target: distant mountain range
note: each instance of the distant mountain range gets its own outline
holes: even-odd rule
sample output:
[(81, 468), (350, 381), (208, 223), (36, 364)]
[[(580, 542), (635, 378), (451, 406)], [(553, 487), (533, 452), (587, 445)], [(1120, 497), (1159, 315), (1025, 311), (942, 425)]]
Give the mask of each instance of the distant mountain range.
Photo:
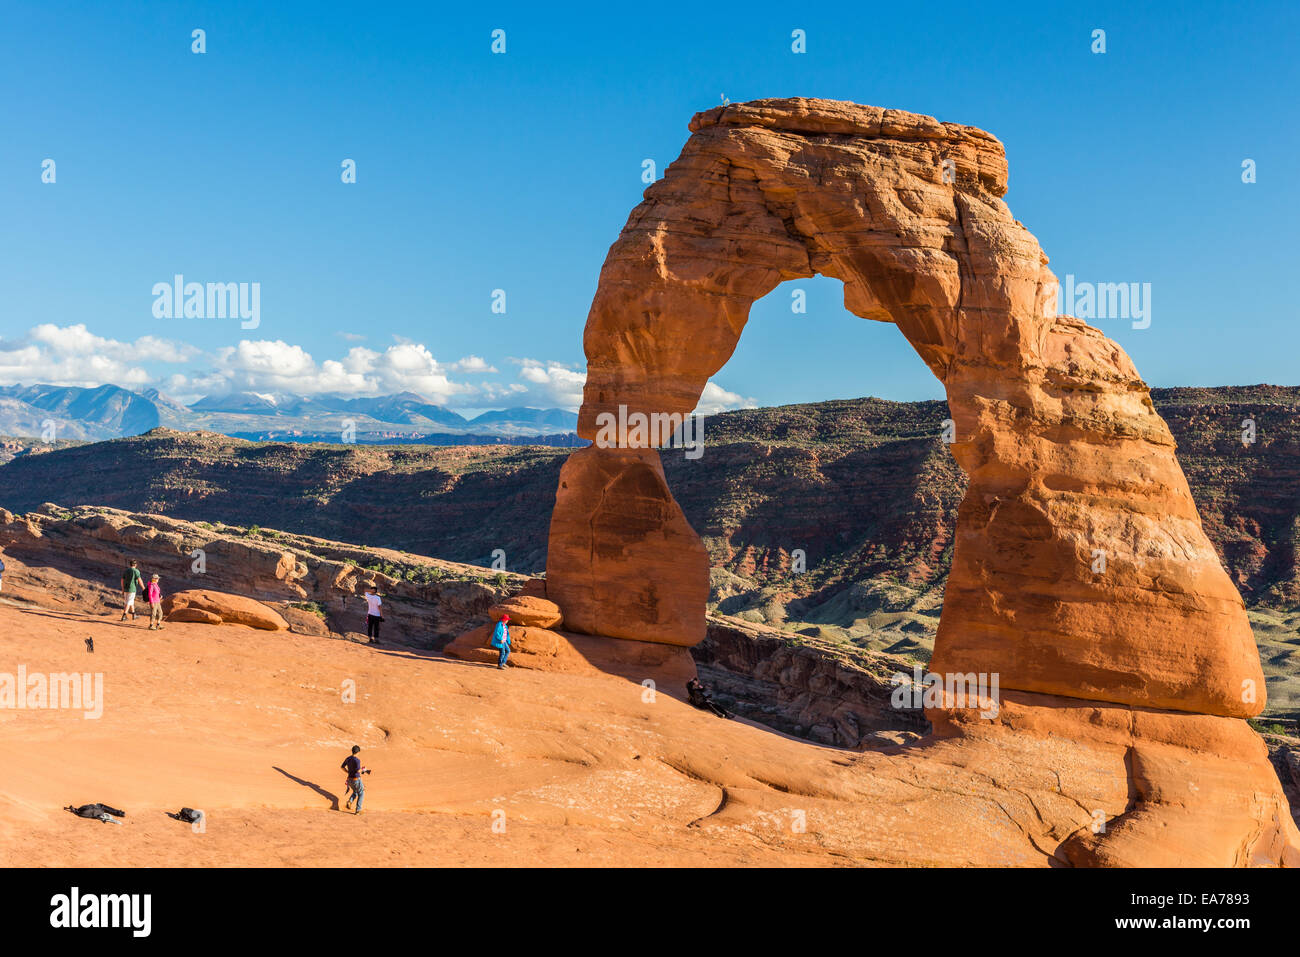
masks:
[(486, 412), (470, 419), (411, 392), (355, 399), (331, 394), (308, 396), (278, 393), (240, 392), (204, 397), (186, 407), (153, 389), (135, 392), (108, 384), (92, 388), (39, 385), (0, 387), (0, 436), (44, 436), (51, 422), (58, 439), (95, 441), (141, 434), (159, 426), (182, 430), (205, 430), (252, 440), (311, 441), (337, 441), (350, 426), (358, 443), (425, 442), (432, 444), (511, 442), (526, 438), (540, 444), (575, 445), (576, 414), (565, 410), (520, 407)]

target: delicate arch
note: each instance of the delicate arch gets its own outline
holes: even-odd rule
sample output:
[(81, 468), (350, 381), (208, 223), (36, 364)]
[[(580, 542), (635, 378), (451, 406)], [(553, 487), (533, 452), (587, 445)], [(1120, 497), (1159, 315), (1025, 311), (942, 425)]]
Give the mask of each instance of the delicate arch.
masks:
[[(822, 273), (844, 282), (846, 308), (863, 318), (894, 322), (944, 385), (958, 437), (951, 451), (971, 480), (959, 512), (955, 549), (932, 665), (937, 672), (998, 672), (1003, 688), (1227, 716), (1251, 716), (1263, 708), (1263, 676), (1242, 602), (1204, 534), (1168, 429), (1154, 410), (1144, 383), (1120, 347), (1080, 321), (1055, 316), (1056, 281), (1037, 242), (1005, 207), (1006, 159), (1000, 142), (983, 131), (908, 113), (823, 100), (787, 99), (728, 105), (695, 116), (683, 153), (648, 190), (606, 258), (584, 334), (588, 373), (578, 432), (593, 440), (601, 413), (690, 413), (708, 380), (731, 357), (754, 302), (784, 280)], [(709, 559), (669, 492), (655, 449), (591, 447), (575, 452), (564, 467), (548, 544), (548, 589), (574, 631), (692, 646), (703, 637)]]

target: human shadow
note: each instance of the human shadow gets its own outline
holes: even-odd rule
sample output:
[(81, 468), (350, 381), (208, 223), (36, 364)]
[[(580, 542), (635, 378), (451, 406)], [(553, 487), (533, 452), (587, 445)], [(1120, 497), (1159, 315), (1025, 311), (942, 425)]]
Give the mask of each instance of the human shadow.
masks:
[(149, 617), (147, 613), (140, 615), (138, 621), (131, 619), (124, 621), (112, 617), (113, 611), (101, 614), (97, 614), (91, 611), (57, 609), (31, 604), (17, 605), (11, 602), (4, 602), (20, 609), (30, 615), (49, 618), (57, 621), (72, 622), (137, 630), (148, 630)]
[(440, 650), (418, 648), (413, 646), (391, 644), (387, 646), (373, 648), (377, 653), (389, 657), (406, 660), (414, 660), (421, 661), (436, 660), (455, 661), (456, 659), (449, 658)]
[(332, 802), (331, 810), (339, 811), (339, 801), (336, 795), (327, 791), (315, 783), (302, 779), (292, 774), (277, 766), (273, 766), (273, 769), (284, 775), (299, 785), (310, 788), (320, 795), (328, 799)]

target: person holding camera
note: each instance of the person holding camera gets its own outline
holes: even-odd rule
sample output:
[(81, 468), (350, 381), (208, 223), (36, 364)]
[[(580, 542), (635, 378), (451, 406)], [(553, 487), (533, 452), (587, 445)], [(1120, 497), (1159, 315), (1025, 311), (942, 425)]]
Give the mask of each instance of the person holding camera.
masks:
[(346, 803), (346, 808), (351, 809), (354, 798), (356, 802), (355, 814), (361, 813), (365, 789), (361, 775), (371, 773), (369, 769), (364, 768), (360, 760), (357, 756), (362, 748), (354, 745), (349, 756), (342, 763), (341, 768), (347, 775), (346, 787), (349, 794)]
[(374, 643), (379, 643), (379, 625), (383, 620), (382, 599), (378, 594), (374, 584), (366, 584), (364, 598), (368, 605), (367, 617), (367, 637)]

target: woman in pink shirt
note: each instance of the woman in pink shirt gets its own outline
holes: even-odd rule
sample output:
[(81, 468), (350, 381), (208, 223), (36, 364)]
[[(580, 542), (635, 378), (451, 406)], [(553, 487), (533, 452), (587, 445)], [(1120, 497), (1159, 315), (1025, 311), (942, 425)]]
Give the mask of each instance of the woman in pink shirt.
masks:
[(145, 596), (150, 606), (150, 630), (159, 629), (163, 627), (162, 619), (161, 590), (159, 583), (160, 576), (155, 573), (151, 577), (150, 581), (146, 588)]

